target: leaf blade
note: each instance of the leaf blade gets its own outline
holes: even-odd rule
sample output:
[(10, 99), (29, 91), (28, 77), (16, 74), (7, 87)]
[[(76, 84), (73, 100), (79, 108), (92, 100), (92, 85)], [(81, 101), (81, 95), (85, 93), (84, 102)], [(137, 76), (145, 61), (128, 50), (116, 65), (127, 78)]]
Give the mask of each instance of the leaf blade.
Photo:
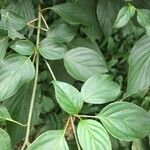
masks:
[(2, 34), (0, 37), (0, 60), (1, 60), (5, 57), (6, 51), (8, 47), (8, 39), (9, 39), (7, 35), (3, 34), (5, 35)]
[(57, 81), (53, 81), (53, 84), (55, 89), (55, 93), (57, 101), (59, 104), (67, 113), (72, 114), (77, 114), (80, 110), (82, 108), (83, 104), (82, 98), (80, 92), (71, 85), (66, 83)]
[(92, 76), (99, 73), (106, 73), (108, 71), (104, 59), (99, 54), (88, 48), (80, 47), (76, 48), (75, 48), (67, 52), (64, 58), (64, 64), (67, 71), (71, 76), (78, 80), (85, 81)]
[(150, 38), (148, 36), (144, 36), (138, 41), (137, 41), (132, 49), (128, 60), (129, 66), (127, 86), (127, 90), (124, 96), (124, 97), (128, 97), (129, 96), (137, 93), (149, 87), (150, 83), (149, 76), (150, 78), (150, 71), (149, 67), (150, 63), (150, 54), (149, 56), (150, 48)]
[(8, 120), (12, 120), (12, 119), (6, 107), (2, 105), (0, 105), (0, 121)]
[(120, 88), (119, 84), (118, 84), (113, 81), (111, 76), (107, 75), (95, 75), (87, 80), (83, 86), (82, 85), (81, 92), (82, 96), (85, 102), (95, 104), (101, 104), (106, 103), (112, 101), (113, 101), (119, 96), (120, 92)]
[(4, 150), (11, 150), (12, 149), (11, 146), (11, 140), (7, 132), (4, 130), (0, 128), (0, 141), (1, 149)]
[(64, 58), (65, 54), (65, 51), (67, 51), (67, 49), (66, 45), (65, 45), (61, 43), (56, 42), (55, 39), (51, 38), (47, 38), (43, 40), (40, 42), (40, 44), (39, 53), (45, 58), (49, 60), (58, 60)]
[(51, 7), (52, 10), (63, 18), (64, 20), (73, 25), (83, 24), (84, 25), (88, 25), (89, 23), (88, 17), (85, 12), (85, 8), (80, 6), (77, 4), (69, 2), (67, 2), (62, 4), (61, 4)]
[(3, 101), (10, 97), (17, 92), (21, 85), (30, 81), (34, 78), (35, 70), (34, 66), (30, 59), (24, 56), (16, 55), (11, 55), (6, 58), (6, 59), (1, 62), (0, 63), (0, 97), (0, 101)]
[(92, 150), (100, 149), (107, 150), (111, 150), (111, 143), (109, 139), (109, 137), (106, 131), (102, 125), (98, 122), (94, 120), (90, 120), (90, 119), (88, 120), (83, 120), (79, 122), (77, 129), (77, 133), (79, 140), (80, 143), (83, 149), (84, 150), (89, 150), (94, 149)]
[(11, 48), (17, 52), (18, 53), (22, 55), (32, 55), (34, 52), (34, 47), (35, 47), (33, 43), (31, 41), (27, 40), (19, 40), (17, 41), (10, 46), (10, 48)]
[[(139, 138), (142, 138), (150, 133), (150, 114), (140, 107), (134, 104), (126, 102), (116, 102), (108, 105), (104, 108), (102, 110), (98, 115), (98, 116), (102, 122), (108, 132), (113, 136), (118, 139), (126, 141), (132, 141)], [(144, 125), (144, 129), (142, 128)]]
[(63, 130), (50, 130), (52, 131), (48, 131), (39, 136), (27, 149), (28, 150), (39, 150), (43, 149), (45, 150), (49, 150), (50, 146), (52, 150), (60, 149), (65, 150), (69, 150), (67, 143), (64, 137), (63, 136)]

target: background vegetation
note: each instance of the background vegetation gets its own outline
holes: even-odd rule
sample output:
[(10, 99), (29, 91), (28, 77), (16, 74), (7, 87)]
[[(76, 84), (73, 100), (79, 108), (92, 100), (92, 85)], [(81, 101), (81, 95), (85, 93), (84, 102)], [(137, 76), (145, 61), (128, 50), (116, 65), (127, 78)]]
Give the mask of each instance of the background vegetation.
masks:
[(101, 149), (108, 150), (150, 150), (150, 93), (149, 89), (150, 81), (150, 0), (0, 0), (1, 13), (0, 30), (0, 103), (0, 150), (11, 150), (9, 149), (23, 150), (27, 148), (29, 150), (57, 150), (61, 149), (68, 150), (97, 150)]

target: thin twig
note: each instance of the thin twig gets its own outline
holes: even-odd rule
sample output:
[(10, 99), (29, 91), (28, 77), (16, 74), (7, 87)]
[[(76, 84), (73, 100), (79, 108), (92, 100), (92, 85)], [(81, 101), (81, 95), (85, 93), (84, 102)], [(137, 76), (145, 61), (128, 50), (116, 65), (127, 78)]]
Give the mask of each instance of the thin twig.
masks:
[(64, 137), (68, 126), (68, 125), (70, 121), (70, 117), (69, 117), (65, 126), (64, 132), (63, 135)]
[(37, 53), (36, 54), (36, 51), (33, 57), (33, 61), (32, 61), (34, 65)]
[[(29, 139), (30, 133), (31, 123), (33, 111), (34, 103), (36, 94), (37, 84), (38, 79), (39, 65), (39, 55), (37, 52), (36, 59), (36, 70), (33, 89), (31, 100), (29, 112), (27, 123), (27, 127), (25, 139), (24, 143), (21, 149), (22, 150), (24, 150), (28, 144), (29, 143)], [(41, 9), (39, 5), (38, 21), (38, 26), (37, 35), (36, 46), (39, 47), (40, 38), (40, 34), (41, 20), (41, 14), (40, 9)]]
[(17, 124), (23, 127), (26, 127), (27, 125), (28, 124), (23, 124), (19, 122), (12, 119), (8, 119), (6, 120)]
[(47, 29), (49, 29), (49, 27), (43, 15), (41, 14), (42, 19)]
[(47, 61), (46, 59), (45, 62), (48, 68), (51, 75), (54, 81), (55, 80), (56, 82), (56, 78), (48, 62)]
[(83, 115), (74, 115), (75, 117), (84, 118), (90, 118), (99, 119), (99, 117), (95, 116)]
[[(56, 78), (51, 68), (51, 67), (47, 61), (45, 59), (45, 62), (48, 68), (53, 79), (54, 80), (56, 80)], [(45, 19), (41, 13), (41, 17), (47, 29), (49, 29), (49, 27)]]
[(27, 23), (30, 24), (38, 20), (38, 18), (34, 19)]
[(79, 115), (74, 115), (74, 117), (79, 118), (77, 119), (81, 120), (83, 119), (78, 116)]
[(42, 8), (41, 12), (48, 10), (52, 9), (50, 8), (52, 7), (48, 7), (43, 9)]
[(35, 97), (36, 93), (37, 83), (38, 78), (39, 64), (39, 54), (37, 54), (36, 57), (36, 72), (34, 82), (33, 90), (31, 100), (29, 112), (27, 123), (27, 127), (25, 139), (24, 143), (21, 150), (24, 150), (26, 145), (27, 145), (28, 142), (29, 144), (29, 139), (31, 124), (31, 122), (33, 110)]
[[(33, 28), (37, 29), (39, 28), (35, 26), (30, 24), (27, 24), (28, 26)], [(47, 32), (48, 30), (44, 28), (41, 28), (39, 29)]]
[(71, 121), (72, 127), (74, 134), (75, 139), (77, 146), (78, 150), (81, 150), (79, 142), (77, 136), (75, 129), (73, 118), (71, 116)]

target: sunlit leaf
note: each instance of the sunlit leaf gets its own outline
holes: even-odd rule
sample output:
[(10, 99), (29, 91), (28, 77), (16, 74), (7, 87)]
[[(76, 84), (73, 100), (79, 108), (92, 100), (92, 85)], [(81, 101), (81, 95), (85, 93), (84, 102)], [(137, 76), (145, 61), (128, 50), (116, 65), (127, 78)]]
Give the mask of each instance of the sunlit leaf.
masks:
[(108, 133), (107, 132), (103, 126), (98, 122), (94, 120), (81, 120), (78, 125), (77, 129), (77, 133), (78, 135), (79, 141), (83, 149), (84, 150), (96, 150), (98, 149), (109, 150), (113, 149), (111, 148), (111, 144)]
[(81, 92), (82, 96), (84, 101), (88, 103), (99, 104), (106, 103), (112, 101), (113, 101), (117, 98), (120, 93), (120, 87), (118, 83), (116, 83), (113, 81), (111, 76), (107, 75), (96, 75), (88, 79), (82, 87)]
[(50, 130), (52, 131), (48, 131), (39, 136), (27, 149), (28, 150), (42, 150), (40, 149), (46, 150), (50, 150), (48, 149), (55, 150), (69, 150), (67, 143), (63, 135), (63, 132), (65, 131), (61, 130)]
[(80, 110), (82, 108), (83, 102), (82, 97), (79, 91), (71, 85), (66, 83), (57, 81), (53, 81), (53, 82), (55, 89), (55, 93), (57, 101), (59, 104), (64, 110), (65, 111), (69, 113), (70, 114), (77, 114)]
[(0, 128), (0, 147), (1, 145), (0, 149), (3, 150), (12, 150), (11, 145), (11, 140), (7, 132), (4, 130)]
[(136, 139), (142, 138), (149, 134), (150, 132), (150, 114), (140, 107), (134, 104), (126, 102), (116, 102), (108, 105), (104, 108), (102, 110), (98, 115), (98, 116), (109, 133), (113, 136), (120, 140), (127, 141), (132, 141)]
[(107, 67), (103, 58), (102, 56), (92, 50), (88, 48), (80, 47), (77, 48), (73, 49), (67, 52), (64, 59), (64, 63), (65, 67), (70, 75), (76, 79), (78, 80), (85, 81), (92, 76), (99, 73), (106, 73), (107, 71)]

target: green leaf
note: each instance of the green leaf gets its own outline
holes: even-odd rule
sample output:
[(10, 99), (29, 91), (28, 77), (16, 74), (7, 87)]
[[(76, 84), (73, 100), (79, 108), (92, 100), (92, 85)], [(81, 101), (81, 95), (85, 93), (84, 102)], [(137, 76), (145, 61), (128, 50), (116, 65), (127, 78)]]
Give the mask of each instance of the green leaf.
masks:
[(81, 145), (83, 150), (99, 150), (97, 149), (103, 150), (101, 149), (106, 150), (111, 150), (112, 148), (111, 149), (111, 144), (108, 133), (106, 131), (102, 125), (98, 122), (94, 120), (90, 120), (91, 119), (87, 120), (81, 120), (78, 125), (77, 129), (77, 133), (79, 140), (79, 141)]
[(138, 9), (137, 12), (137, 20), (139, 24), (143, 27), (145, 27), (150, 26), (150, 10), (146, 9)]
[(146, 31), (149, 36), (150, 36), (150, 10), (146, 9), (138, 9), (137, 12), (137, 20), (140, 25), (145, 28)]
[(83, 38), (77, 37), (78, 38), (74, 38), (69, 44), (71, 49), (72, 48), (73, 49), (79, 47), (83, 47), (88, 48), (96, 52), (103, 57), (103, 56), (99, 48), (97, 43), (93, 41), (91, 41), (91, 40), (87, 38)]
[(74, 28), (66, 24), (59, 24), (59, 25), (51, 27), (47, 33), (47, 37), (50, 38), (52, 37), (53, 38), (58, 42), (62, 42), (65, 43), (69, 42), (76, 36), (76, 32), (75, 32)]
[(39, 136), (27, 149), (28, 150), (50, 150), (48, 149), (55, 150), (69, 150), (68, 146), (63, 134), (64, 131), (62, 130), (50, 130), (52, 131), (48, 131)]
[(35, 19), (35, 10), (33, 4), (33, 2), (29, 0), (23, 1), (19, 0), (18, 4), (17, 5), (17, 11), (21, 12), (23, 15), (21, 16), (24, 16), (27, 22), (28, 21), (29, 22), (30, 21), (34, 19)]
[(3, 34), (0, 33), (1, 34), (0, 37), (0, 61), (5, 57), (6, 51), (8, 47), (8, 39), (9, 39), (7, 35)]
[(53, 80), (53, 84), (55, 89), (55, 93), (57, 101), (59, 104), (64, 110), (65, 111), (70, 114), (77, 114), (81, 109), (83, 105), (83, 101), (81, 95), (79, 91), (71, 85), (64, 82), (54, 81)]
[(34, 66), (30, 59), (24, 56), (16, 55), (9, 55), (6, 59), (0, 62), (0, 101), (2, 101), (10, 97), (15, 94), (22, 85), (30, 81), (34, 78), (35, 71)]
[(32, 55), (34, 52), (34, 48), (35, 46), (31, 41), (27, 40), (19, 40), (17, 41), (10, 46), (10, 48), (11, 48), (17, 52), (18, 53), (24, 55)]
[(39, 53), (45, 58), (49, 60), (56, 60), (64, 58), (65, 54), (65, 51), (67, 51), (67, 49), (66, 45), (62, 44), (63, 43), (59, 43), (53, 38), (47, 38), (45, 39), (40, 42)]
[[(50, 65), (52, 69), (54, 74), (55, 74), (56, 79), (59, 81), (66, 82), (73, 85), (75, 81), (75, 79), (70, 76), (67, 72), (65, 68), (62, 60), (56, 60), (58, 61), (53, 61)], [(52, 81), (52, 78), (51, 79)]]
[(1, 23), (3, 24), (4, 28), (8, 30), (10, 27), (10, 26), (16, 30), (17, 31), (21, 30), (22, 29), (26, 26), (27, 23), (24, 18), (20, 15), (12, 11), (9, 11), (5, 9), (2, 9), (1, 12)]
[(146, 26), (145, 29), (148, 36), (150, 37), (150, 25), (148, 26)]
[(143, 138), (144, 137), (150, 133), (150, 114), (140, 107), (134, 104), (126, 102), (116, 102), (106, 106), (98, 115), (98, 116), (103, 124), (110, 134), (120, 140), (127, 141), (132, 141), (139, 138)]
[(145, 0), (140, 1), (142, 0), (132, 0), (133, 4), (136, 8), (142, 8), (149, 9), (150, 8), (150, 4), (149, 1)]
[(0, 1), (0, 7), (2, 7), (4, 3), (4, 1)]
[(25, 39), (25, 37), (14, 29), (12, 26), (9, 26), (8, 32), (8, 36), (13, 40), (15, 40), (17, 38), (21, 39)]
[[(19, 10), (19, 12), (21, 12), (25, 18), (26, 21), (29, 22), (34, 19), (35, 19), (36, 15), (35, 17), (35, 11), (33, 3), (31, 0), (26, 0), (24, 1), (20, 0), (18, 1), (17, 10)], [(29, 38), (33, 33), (34, 29), (35, 28), (30, 27), (29, 26), (30, 31), (28, 35)], [(32, 23), (33, 25), (36, 23)]]
[(129, 62), (128, 79), (127, 91), (125, 96), (129, 96), (133, 94), (137, 93), (149, 87), (150, 85), (150, 51), (150, 38), (148, 36), (144, 36), (137, 42), (136, 42), (132, 50), (131, 51), (128, 62)]
[(128, 23), (132, 16), (133, 17), (135, 13), (135, 8), (131, 5), (129, 6), (125, 6), (120, 10), (116, 20), (114, 24), (115, 29), (116, 28), (119, 28), (124, 26)]
[(87, 25), (89, 24), (88, 15), (85, 13), (86, 9), (85, 7), (81, 7), (81, 6), (75, 3), (67, 2), (62, 4), (61, 4), (53, 6), (54, 7), (51, 7), (52, 10), (59, 15), (67, 22), (73, 25), (84, 24), (82, 25)]
[[(31, 98), (33, 89), (33, 82), (30, 82), (24, 85), (19, 89), (17, 93), (10, 98), (4, 101), (4, 104), (9, 111), (11, 115), (11, 117), (15, 120), (24, 124), (28, 123), (27, 122), (30, 105)], [(19, 143), (19, 141), (25, 137), (26, 128), (21, 127), (23, 126), (17, 126), (19, 125), (9, 122), (7, 122), (7, 130), (12, 140), (12, 144), (13, 146)], [(39, 118), (40, 110), (40, 103), (39, 105), (41, 98), (41, 89), (39, 85), (38, 85), (36, 93), (36, 95), (33, 110), (32, 118), (31, 127), (36, 123)]]
[(41, 108), (44, 113), (47, 112), (45, 113), (49, 112), (55, 108), (55, 105), (53, 101), (50, 97), (44, 96), (42, 96)]
[(97, 5), (97, 0), (83, 0), (78, 2), (82, 7), (86, 8), (86, 12), (85, 12), (88, 16), (90, 23), (89, 25), (81, 28), (81, 29), (93, 42), (96, 39), (100, 39), (102, 36), (102, 32), (99, 26), (99, 23), (97, 17), (96, 10), (95, 12)]
[(104, 59), (99, 54), (88, 48), (80, 47), (73, 49), (67, 52), (65, 57), (64, 58), (64, 64), (66, 69), (71, 76), (78, 80), (85, 81), (92, 76), (99, 73), (106, 73), (108, 71)]
[(12, 150), (11, 145), (11, 140), (7, 132), (4, 130), (0, 128), (0, 147), (1, 145), (0, 149), (3, 150)]
[(120, 88), (119, 84), (118, 84), (113, 81), (111, 76), (107, 75), (96, 75), (88, 79), (82, 87), (81, 92), (83, 99), (85, 102), (95, 104), (101, 104), (106, 103), (112, 101), (113, 101), (119, 96), (120, 92)]
[(123, 0), (98, 0), (97, 7), (97, 15), (100, 27), (102, 31), (105, 36), (105, 37), (109, 37), (110, 36), (112, 32), (112, 28), (118, 13), (122, 6)]
[(0, 121), (11, 120), (12, 120), (12, 119), (6, 107), (2, 105), (0, 105)]

